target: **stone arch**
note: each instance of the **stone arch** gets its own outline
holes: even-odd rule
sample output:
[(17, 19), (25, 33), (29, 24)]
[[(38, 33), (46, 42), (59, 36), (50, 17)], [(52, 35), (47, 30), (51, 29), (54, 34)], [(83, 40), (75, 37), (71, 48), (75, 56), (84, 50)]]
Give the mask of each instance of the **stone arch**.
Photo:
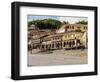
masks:
[(57, 42), (57, 48), (61, 47), (60, 46), (59, 42)]
[(49, 44), (49, 49), (51, 49), (51, 44)]
[(73, 39), (72, 43), (74, 47), (75, 44), (75, 41)]
[(54, 42), (52, 45), (52, 48), (54, 48)]
[(63, 43), (64, 47), (66, 46), (66, 42)]
[(42, 45), (43, 50), (44, 49), (44, 45)]
[(69, 47), (71, 47), (71, 43), (72, 44), (70, 40), (69, 42)]
[(80, 44), (80, 40), (77, 40), (77, 44)]

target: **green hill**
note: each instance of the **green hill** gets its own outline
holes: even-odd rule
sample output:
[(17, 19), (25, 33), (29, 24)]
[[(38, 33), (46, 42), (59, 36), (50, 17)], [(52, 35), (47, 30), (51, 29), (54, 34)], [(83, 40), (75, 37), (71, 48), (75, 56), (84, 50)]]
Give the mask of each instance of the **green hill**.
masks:
[(34, 20), (30, 22), (28, 22), (28, 27), (32, 25), (33, 23), (37, 28), (42, 29), (55, 29), (59, 28), (63, 25), (60, 21), (52, 19), (45, 19), (41, 20)]

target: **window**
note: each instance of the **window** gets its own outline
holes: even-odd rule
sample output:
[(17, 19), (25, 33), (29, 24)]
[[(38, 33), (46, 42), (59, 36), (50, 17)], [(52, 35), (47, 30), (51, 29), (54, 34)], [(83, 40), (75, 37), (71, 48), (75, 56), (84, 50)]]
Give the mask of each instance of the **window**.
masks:
[(72, 29), (74, 29), (74, 26), (72, 26)]
[(51, 45), (50, 43), (50, 47), (51, 49)]
[(44, 45), (42, 45), (42, 48), (44, 48)]
[(83, 28), (86, 29), (86, 27)]
[(54, 42), (52, 45), (52, 48), (54, 48)]
[(76, 27), (79, 29), (80, 29), (80, 27)]
[(87, 27), (84, 27), (84, 29), (87, 29)]
[(46, 45), (46, 48), (48, 48), (48, 45)]
[(67, 30), (69, 27), (70, 26), (66, 26)]

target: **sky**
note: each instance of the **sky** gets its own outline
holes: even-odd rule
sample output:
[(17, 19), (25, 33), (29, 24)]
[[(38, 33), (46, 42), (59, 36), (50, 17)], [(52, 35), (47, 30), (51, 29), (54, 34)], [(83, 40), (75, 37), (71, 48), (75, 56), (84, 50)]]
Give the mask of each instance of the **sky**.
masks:
[(58, 20), (62, 22), (64, 21), (68, 22), (72, 24), (78, 22), (78, 21), (82, 21), (83, 20), (88, 21), (88, 18), (86, 17), (82, 17), (68, 16), (55, 16), (41, 15), (28, 15), (28, 21), (36, 20), (49, 19), (47, 18)]

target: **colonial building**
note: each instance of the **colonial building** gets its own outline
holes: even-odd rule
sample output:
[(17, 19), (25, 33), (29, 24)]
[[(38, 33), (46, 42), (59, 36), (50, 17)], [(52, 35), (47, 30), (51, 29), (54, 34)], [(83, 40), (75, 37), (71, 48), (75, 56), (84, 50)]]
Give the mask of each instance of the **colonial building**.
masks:
[(62, 34), (53, 34), (55, 35), (50, 35), (46, 37), (43, 38), (41, 42), (41, 46), (40, 49), (42, 50), (46, 50), (50, 49), (48, 50), (53, 49), (61, 49), (62, 47)]
[(87, 25), (77, 24), (67, 24), (61, 27), (61, 28), (56, 31), (56, 34), (47, 36), (48, 37), (44, 37), (41, 43), (41, 47), (40, 48), (41, 50), (56, 49), (67, 49), (82, 48), (86, 48), (87, 46)]
[(48, 50), (63, 49), (68, 49), (83, 48), (87, 48), (87, 25), (77, 24), (65, 24), (65, 25), (61, 27), (62, 28), (55, 30), (57, 31), (52, 31), (48, 30), (50, 31), (46, 30), (48, 31), (44, 30), (45, 31), (41, 30), (35, 30), (31, 31), (34, 32), (29, 34), (33, 34), (31, 37), (31, 44), (33, 49), (36, 48), (40, 49), (41, 50)]
[(81, 32), (79, 31), (84, 32), (87, 30), (87, 25), (79, 24), (66, 24), (62, 26), (62, 27), (55, 32), (60, 33), (61, 33), (73, 31), (74, 33), (74, 31)]

